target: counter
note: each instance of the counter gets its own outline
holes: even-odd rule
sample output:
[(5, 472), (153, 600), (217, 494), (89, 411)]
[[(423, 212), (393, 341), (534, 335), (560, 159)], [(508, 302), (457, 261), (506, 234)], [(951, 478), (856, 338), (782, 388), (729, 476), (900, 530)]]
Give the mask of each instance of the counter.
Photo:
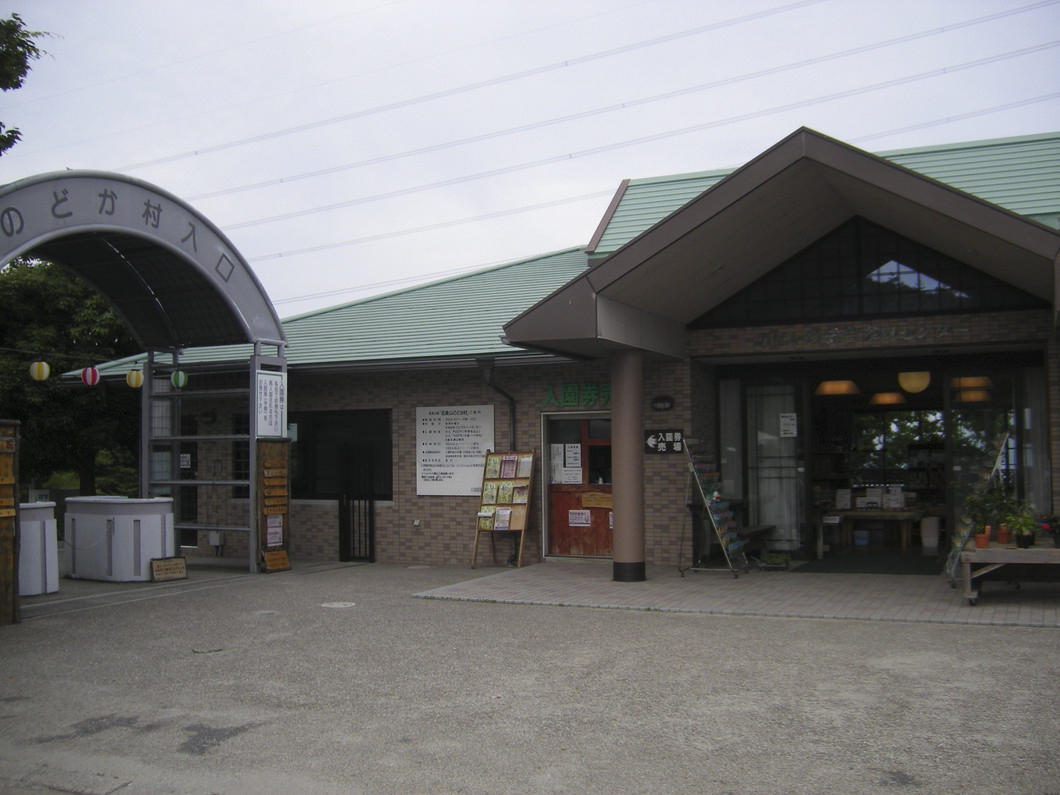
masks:
[(150, 563), (152, 559), (172, 557), (175, 553), (175, 534), (171, 497), (139, 499), (109, 496), (73, 497), (66, 500), (64, 559), (67, 577), (96, 580), (126, 582), (152, 580)]

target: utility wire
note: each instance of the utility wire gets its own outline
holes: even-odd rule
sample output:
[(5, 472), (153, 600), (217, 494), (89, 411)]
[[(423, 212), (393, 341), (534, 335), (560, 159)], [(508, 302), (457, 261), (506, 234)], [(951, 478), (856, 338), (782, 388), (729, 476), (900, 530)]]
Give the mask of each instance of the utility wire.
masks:
[(614, 191), (603, 191), (560, 199), (468, 217), (435, 223), (426, 225), (324, 244), (272, 254), (246, 258), (249, 262), (259, 262), (338, 248), (429, 231), (517, 214), (604, 197), (612, 195)]
[[(392, 238), (440, 228), (472, 223), (503, 215), (511, 215), (557, 205), (595, 198), (610, 193), (605, 192), (598, 194), (588, 194), (568, 199), (526, 206), (490, 214), (462, 218), (428, 226), (405, 229), (379, 235), (327, 244), (307, 249), (294, 250), (260, 257), (249, 257), (248, 261), (252, 262), (289, 257), (313, 251), (346, 247), (386, 237)], [(371, 290), (413, 282), (428, 281), (462, 273), (468, 273), (503, 262), (503, 260), (461, 268), (431, 272), (401, 279), (392, 280), (273, 300), (277, 304), (290, 303)], [(851, 143), (871, 140), (896, 134), (964, 120), (1041, 102), (1060, 98), (1060, 92), (1004, 104), (895, 129), (879, 132), (853, 139)]]
[(920, 73), (747, 113), (589, 148), (489, 170), (343, 201), (227, 225), (225, 230), (235, 230), (322, 213), (396, 197), (501, 175), (617, 150), (776, 114), (907, 84), (1047, 50), (1060, 46), (1060, 39), (1047, 43)]
[(708, 90), (714, 89), (894, 46), (993, 21), (1016, 14), (1055, 4), (1060, 0), (1046, 0), (1033, 4), (938, 28), (933, 28), (875, 43), (857, 47), (736, 76), (566, 115), (418, 148), (326, 168), (184, 197), (189, 202), (200, 201), (337, 173), (489, 140), (658, 102)]
[(172, 162), (282, 137), (389, 111), (499, 85), (543, 74), (690, 37), (820, 3), (827, 0), (800, 0), (785, 5), (635, 43), (495, 77), (333, 117), (151, 160), (118, 167), (117, 171), (128, 171)]

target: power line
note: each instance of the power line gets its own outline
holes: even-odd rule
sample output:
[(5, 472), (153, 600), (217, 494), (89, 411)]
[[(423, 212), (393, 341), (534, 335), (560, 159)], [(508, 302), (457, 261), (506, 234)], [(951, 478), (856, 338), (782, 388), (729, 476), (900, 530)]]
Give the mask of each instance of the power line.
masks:
[(568, 204), (604, 197), (612, 195), (614, 191), (602, 191), (504, 210), (405, 229), (377, 234), (261, 256), (247, 258), (248, 262), (259, 262), (349, 246), (461, 225)]
[(188, 202), (200, 201), (337, 173), (480, 142), (627, 109), (734, 84), (886, 48), (1000, 19), (1060, 2), (1060, 0), (1045, 0), (1029, 5), (938, 28), (933, 28), (875, 43), (857, 47), (736, 76), (566, 115), (413, 149), (316, 170), (185, 197)]
[(747, 113), (598, 146), (489, 170), (343, 201), (227, 225), (226, 230), (233, 230), (313, 215), (396, 197), (501, 175), (631, 147), (758, 118), (894, 87), (1051, 49), (1060, 46), (1060, 39), (1050, 42), (920, 73)]
[[(394, 231), (383, 235), (354, 239), (333, 244), (263, 256), (247, 258), (251, 262), (281, 258), (323, 249), (344, 247), (385, 237), (395, 237), (429, 231), (435, 228), (471, 223), (503, 215), (510, 215), (565, 203), (569, 203), (605, 195), (610, 192), (605, 192), (598, 194), (588, 194), (568, 199), (516, 208), (490, 214), (463, 218), (439, 224)], [(1054, 99), (1060, 99), (1060, 92), (1048, 94), (921, 123), (851, 139), (851, 143), (866, 141), (901, 133), (964, 120)], [(500, 263), (492, 262), (463, 268), (440, 271), (399, 279), (273, 300), (275, 304), (290, 303), (370, 290), (420, 281), (427, 281), (452, 275), (469, 272)]]
[(1060, 99), (1060, 92), (1048, 94), (1008, 103), (977, 111), (973, 111), (907, 126), (849, 139), (849, 143), (857, 143), (942, 125), (1003, 111), (1051, 100)]
[(798, 0), (793, 3), (635, 43), (495, 77), (333, 117), (151, 160), (122, 166), (115, 170), (128, 171), (158, 165), (256, 143), (415, 105), (543, 74), (690, 37), (820, 3), (827, 0)]

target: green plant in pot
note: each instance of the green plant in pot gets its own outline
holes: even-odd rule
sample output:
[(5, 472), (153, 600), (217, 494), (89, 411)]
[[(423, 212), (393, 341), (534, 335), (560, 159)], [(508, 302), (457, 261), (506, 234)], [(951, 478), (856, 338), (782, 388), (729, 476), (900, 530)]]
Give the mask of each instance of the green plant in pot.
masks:
[(987, 527), (997, 528), (1003, 522), (1007, 522), (1007, 517), (1019, 510), (1019, 505), (1009, 491), (1002, 486), (990, 483), (986, 483), (977, 488), (965, 497), (963, 505), (964, 518), (977, 533), (981, 533)]
[(1039, 521), (1032, 511), (1023, 508), (1012, 513), (1006, 518), (1006, 522), (1018, 547), (1027, 548), (1033, 545), (1035, 540), (1035, 535), (1040, 526)]

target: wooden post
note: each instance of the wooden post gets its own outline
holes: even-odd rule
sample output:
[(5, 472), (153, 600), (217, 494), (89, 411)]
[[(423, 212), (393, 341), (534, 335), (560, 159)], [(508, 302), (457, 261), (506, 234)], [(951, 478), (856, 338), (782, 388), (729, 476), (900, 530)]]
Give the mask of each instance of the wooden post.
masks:
[(16, 623), (20, 620), (18, 575), (19, 557), (19, 536), (17, 510), (18, 504), (18, 470), (19, 420), (0, 420), (0, 624)]

